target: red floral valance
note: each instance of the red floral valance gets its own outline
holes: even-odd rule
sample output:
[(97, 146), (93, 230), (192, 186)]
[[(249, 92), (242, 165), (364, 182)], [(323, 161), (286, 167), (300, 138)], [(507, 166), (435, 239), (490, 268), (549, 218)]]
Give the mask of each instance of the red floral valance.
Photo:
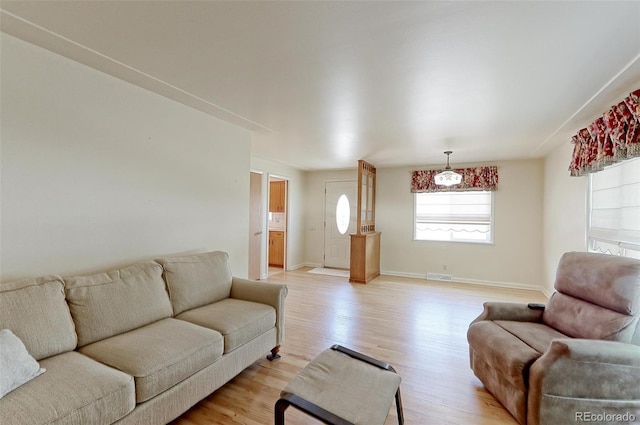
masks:
[(463, 176), (460, 184), (452, 186), (440, 186), (435, 184), (434, 176), (444, 170), (430, 170), (414, 171), (412, 174), (411, 187), (411, 192), (435, 192), (458, 191), (493, 191), (497, 190), (498, 182), (498, 174), (496, 166), (485, 166), (481, 167), (452, 169)]
[(627, 159), (640, 156), (640, 89), (634, 91), (622, 101), (612, 107), (600, 117), (572, 137), (574, 148), (569, 169), (571, 176), (581, 176), (585, 174), (602, 170), (606, 166)]

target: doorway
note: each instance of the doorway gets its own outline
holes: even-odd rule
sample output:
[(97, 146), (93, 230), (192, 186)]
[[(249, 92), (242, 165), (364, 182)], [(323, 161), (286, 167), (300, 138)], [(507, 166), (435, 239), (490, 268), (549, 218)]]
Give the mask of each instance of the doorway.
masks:
[(269, 177), (268, 215), (268, 257), (269, 275), (281, 271), (286, 270), (286, 259), (287, 221), (287, 216), (288, 202), (287, 204), (288, 182), (286, 179), (272, 176)]
[(325, 182), (325, 221), (324, 266), (327, 267), (349, 269), (350, 265), (350, 234), (355, 233), (356, 227), (357, 191), (357, 181)]

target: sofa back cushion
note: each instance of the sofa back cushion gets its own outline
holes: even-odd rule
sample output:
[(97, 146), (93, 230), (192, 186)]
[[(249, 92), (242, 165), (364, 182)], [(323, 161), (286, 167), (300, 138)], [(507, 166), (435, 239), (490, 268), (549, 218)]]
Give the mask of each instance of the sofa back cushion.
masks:
[(543, 323), (555, 329), (568, 336), (575, 338), (600, 339), (631, 343), (640, 317), (623, 314), (556, 291), (552, 296), (545, 309), (542, 319)]
[(150, 261), (133, 265), (122, 269), (91, 275), (65, 278), (66, 296), (72, 316), (76, 326), (79, 347), (138, 328), (153, 322), (172, 316), (172, 309), (162, 276), (162, 267), (157, 263)]
[(228, 261), (228, 253), (220, 251), (206, 253), (182, 257), (168, 258), (157, 260), (164, 267), (164, 275), (175, 315), (185, 311), (215, 302), (229, 297), (231, 292), (232, 276)]
[(77, 338), (69, 309), (65, 300), (63, 280), (57, 276), (45, 276), (40, 278), (23, 280), (0, 284), (0, 329), (9, 329), (23, 342), (29, 353), (37, 360), (76, 349)]
[(560, 292), (623, 314), (632, 315), (640, 315), (640, 260), (612, 255), (581, 252), (568, 252), (561, 257), (556, 274), (555, 289)]
[(555, 287), (557, 291), (549, 301), (541, 319), (544, 323), (572, 337), (582, 338), (614, 340), (624, 342), (634, 342), (634, 336), (640, 320), (640, 261), (634, 259), (610, 255), (581, 252), (569, 252), (562, 256), (557, 269)]

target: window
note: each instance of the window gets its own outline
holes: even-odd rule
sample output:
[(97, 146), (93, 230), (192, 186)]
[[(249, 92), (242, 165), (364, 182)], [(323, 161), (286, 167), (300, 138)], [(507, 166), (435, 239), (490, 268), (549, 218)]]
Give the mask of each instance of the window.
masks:
[(608, 253), (636, 258), (640, 258), (640, 158), (635, 158), (614, 164), (599, 172), (590, 174), (589, 187), (589, 210), (587, 235), (589, 251)]
[(414, 223), (414, 240), (420, 240), (483, 243), (492, 243), (493, 213), (492, 215), (493, 191), (467, 191), (465, 192), (449, 192), (415, 193)]
[(349, 227), (350, 221), (350, 205), (346, 194), (342, 194), (339, 198), (337, 202), (336, 209), (336, 222), (338, 231), (342, 236), (346, 233)]

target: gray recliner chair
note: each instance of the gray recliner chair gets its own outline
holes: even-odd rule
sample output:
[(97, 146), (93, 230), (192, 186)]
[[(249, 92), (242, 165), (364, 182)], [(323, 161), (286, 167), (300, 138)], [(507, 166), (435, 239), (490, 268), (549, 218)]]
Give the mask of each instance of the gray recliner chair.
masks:
[(592, 424), (640, 423), (640, 260), (609, 255), (579, 252), (570, 252), (563, 255), (558, 265), (553, 294), (546, 306), (495, 302), (484, 303), (484, 312), (470, 324), (467, 335), (469, 344), (471, 369), (484, 385), (522, 425), (556, 425), (588, 422)]

